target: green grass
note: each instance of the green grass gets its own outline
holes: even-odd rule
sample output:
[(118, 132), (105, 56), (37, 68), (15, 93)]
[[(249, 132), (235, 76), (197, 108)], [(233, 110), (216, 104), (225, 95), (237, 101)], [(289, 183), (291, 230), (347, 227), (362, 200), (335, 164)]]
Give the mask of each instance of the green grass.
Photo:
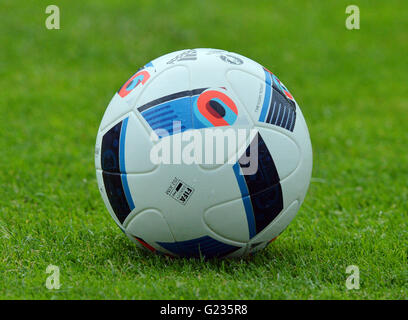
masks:
[[(408, 1), (351, 1), (361, 8), (361, 30), (348, 31), (345, 27), (345, 9), (350, 1), (255, 1), (171, 1), (126, 1), (119, 5), (112, 1), (58, 1), (61, 11), (61, 30), (47, 30), (44, 24), (47, 1), (1, 0), (0, 8), (0, 298), (79, 299), (156, 299), (160, 298), (189, 299), (370, 299), (408, 299), (408, 152), (408, 32)], [(282, 79), (299, 102), (309, 126), (314, 152), (313, 178), (306, 200), (296, 218), (278, 240), (261, 253), (243, 260), (209, 261), (165, 258), (148, 254), (136, 249), (114, 224), (102, 202), (96, 183), (93, 155), (97, 128), (111, 96), (138, 67), (158, 56), (175, 50), (196, 47), (213, 47), (239, 52), (265, 65)], [(61, 268), (61, 289), (52, 291), (45, 288), (46, 268), (51, 263)], [(347, 265), (357, 265), (360, 269), (361, 289), (349, 291), (345, 286)]]

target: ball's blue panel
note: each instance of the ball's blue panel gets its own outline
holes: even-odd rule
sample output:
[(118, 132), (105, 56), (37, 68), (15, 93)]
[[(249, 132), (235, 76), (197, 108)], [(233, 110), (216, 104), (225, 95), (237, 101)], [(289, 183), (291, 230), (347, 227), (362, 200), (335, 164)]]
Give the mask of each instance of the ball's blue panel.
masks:
[(250, 239), (260, 232), (276, 218), (283, 208), (283, 199), (279, 176), (275, 166), (274, 162), (266, 145), (259, 132), (257, 136), (246, 150), (246, 154), (249, 154), (254, 147), (254, 141), (257, 141), (258, 153), (257, 162), (258, 160), (258, 170), (253, 174), (244, 175), (242, 170), (244, 161), (240, 159), (233, 167), (240, 190), (247, 216)]
[[(152, 101), (138, 108), (138, 110), (153, 130), (157, 130), (161, 129), (167, 131), (166, 135), (171, 135), (190, 129), (198, 129), (223, 125), (230, 125), (234, 123), (237, 117), (237, 112), (235, 104), (232, 108), (219, 98), (224, 97), (233, 104), (232, 100), (224, 94), (215, 90), (206, 91), (207, 87), (198, 89), (183, 91), (168, 95)], [(217, 124), (210, 121), (198, 111), (197, 104), (197, 100), (200, 101), (200, 97), (204, 97), (204, 95), (209, 95), (208, 106), (206, 103), (206, 108), (210, 108), (213, 110), (206, 112), (209, 114), (214, 113), (213, 117), (222, 123)], [(174, 121), (180, 122), (180, 128), (178, 128), (178, 132), (174, 132)], [(216, 93), (216, 96), (211, 97), (210, 91)], [(166, 136), (158, 132), (159, 137)]]
[(167, 250), (173, 253), (182, 257), (198, 257), (202, 256), (208, 258), (225, 256), (241, 248), (239, 247), (230, 245), (216, 240), (208, 236), (204, 236), (199, 238), (185, 241), (173, 242), (170, 243), (166, 242), (156, 242), (161, 246)]
[(153, 130), (163, 129), (167, 131), (169, 135), (173, 135), (173, 121), (179, 121), (181, 126), (180, 128), (180, 132), (193, 128), (192, 109), (193, 101), (199, 94), (203, 92), (206, 88), (201, 89), (189, 90), (175, 93), (170, 95), (168, 95), (152, 101), (138, 108), (139, 111)]

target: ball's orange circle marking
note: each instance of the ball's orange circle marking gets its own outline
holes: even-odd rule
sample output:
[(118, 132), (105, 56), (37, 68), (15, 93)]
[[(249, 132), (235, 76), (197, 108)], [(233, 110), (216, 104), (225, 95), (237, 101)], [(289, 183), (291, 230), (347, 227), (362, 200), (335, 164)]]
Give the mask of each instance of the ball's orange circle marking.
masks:
[(209, 90), (204, 92), (198, 97), (197, 102), (197, 106), (199, 111), (212, 125), (217, 126), (228, 126), (229, 124), (225, 119), (221, 117), (213, 111), (213, 108), (209, 104), (211, 100), (216, 98), (220, 100), (237, 115), (238, 114), (238, 110), (233, 100), (223, 93), (215, 90)]

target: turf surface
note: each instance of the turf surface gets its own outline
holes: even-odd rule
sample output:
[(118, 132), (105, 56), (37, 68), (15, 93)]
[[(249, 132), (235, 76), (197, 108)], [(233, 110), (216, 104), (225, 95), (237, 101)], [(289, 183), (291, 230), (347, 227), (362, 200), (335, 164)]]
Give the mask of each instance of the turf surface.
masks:
[[(273, 298), (326, 299), (408, 298), (407, 250), (408, 246), (408, 131), (408, 67), (408, 1), (352, 1), (361, 8), (361, 30), (348, 31), (345, 27), (347, 1), (245, 1), (162, 1), (154, 5), (149, 1), (57, 1), (61, 11), (61, 30), (47, 30), (44, 24), (47, 1), (27, 1), (1, 0), (0, 8), (0, 299), (16, 298), (65, 299), (70, 298), (203, 299), (269, 299)], [(300, 104), (309, 126), (314, 152), (314, 171), (309, 193), (297, 217), (280, 237), (262, 253), (242, 260), (226, 261), (207, 261), (163, 258), (145, 253), (135, 248), (114, 224), (103, 204), (97, 188), (93, 159), (96, 132), (104, 111), (112, 95), (134, 71), (153, 58), (175, 50), (196, 47), (213, 47), (239, 52), (265, 65), (282, 79)], [(49, 290), (45, 288), (46, 268), (50, 263), (61, 267), (61, 290)], [(349, 264), (360, 267), (360, 290), (346, 290), (346, 268)]]

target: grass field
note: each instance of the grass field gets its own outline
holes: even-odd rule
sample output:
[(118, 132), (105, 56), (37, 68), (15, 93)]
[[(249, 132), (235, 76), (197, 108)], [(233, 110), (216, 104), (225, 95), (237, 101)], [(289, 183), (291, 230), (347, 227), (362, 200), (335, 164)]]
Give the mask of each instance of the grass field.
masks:
[[(61, 11), (61, 30), (45, 29), (45, 7), (53, 2), (1, 0), (0, 8), (0, 299), (7, 299), (280, 299), (408, 299), (408, 128), (408, 1), (255, 1), (192, 1), (122, 1), (57, 1)], [(94, 147), (97, 130), (104, 111), (113, 94), (138, 68), (157, 56), (176, 50), (197, 47), (221, 48), (243, 54), (266, 66), (283, 80), (300, 104), (309, 127), (314, 151), (313, 177), (307, 197), (296, 218), (279, 238), (262, 253), (242, 260), (210, 261), (165, 258), (151, 255), (135, 248), (114, 224), (103, 203), (97, 187), (94, 165)], [(361, 15), (361, 29), (350, 31), (345, 28), (345, 7), (350, 4), (358, 4)], [(48, 264), (60, 266), (62, 289), (49, 291), (45, 286)], [(345, 284), (349, 264), (360, 268), (360, 290), (347, 290)]]

